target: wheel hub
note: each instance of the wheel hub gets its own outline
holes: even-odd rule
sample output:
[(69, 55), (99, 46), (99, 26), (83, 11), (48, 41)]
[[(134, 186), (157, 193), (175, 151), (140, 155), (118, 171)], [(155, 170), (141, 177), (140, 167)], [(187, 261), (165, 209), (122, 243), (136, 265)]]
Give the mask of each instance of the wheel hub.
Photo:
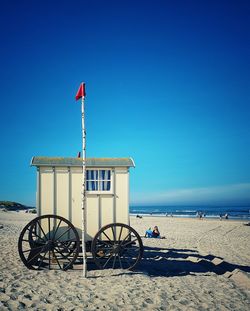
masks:
[(52, 240), (48, 240), (45, 245), (44, 249), (46, 250), (44, 251), (51, 251), (54, 247), (54, 241)]
[(113, 253), (117, 254), (118, 253), (120, 252), (121, 248), (120, 244), (114, 244), (113, 247)]

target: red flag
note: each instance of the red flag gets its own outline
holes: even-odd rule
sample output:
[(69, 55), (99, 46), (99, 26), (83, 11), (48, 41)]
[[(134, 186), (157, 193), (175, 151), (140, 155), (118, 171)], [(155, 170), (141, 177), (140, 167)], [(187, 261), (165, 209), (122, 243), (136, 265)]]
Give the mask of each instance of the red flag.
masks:
[(76, 100), (78, 100), (83, 97), (85, 97), (86, 94), (85, 89), (85, 83), (81, 83), (79, 88), (75, 97)]

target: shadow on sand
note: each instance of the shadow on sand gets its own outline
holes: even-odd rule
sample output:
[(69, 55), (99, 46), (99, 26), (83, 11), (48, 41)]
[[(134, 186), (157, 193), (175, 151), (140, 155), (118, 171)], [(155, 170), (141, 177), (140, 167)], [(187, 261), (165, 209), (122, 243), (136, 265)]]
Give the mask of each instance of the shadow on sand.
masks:
[(231, 272), (236, 269), (246, 272), (250, 272), (250, 266), (243, 266), (229, 263), (223, 260), (223, 258), (212, 256), (214, 255), (201, 256), (196, 250), (186, 249), (177, 249), (165, 248), (167, 249), (152, 247), (144, 247), (144, 254), (142, 259), (140, 263), (137, 267), (137, 270), (141, 271), (148, 274), (150, 276), (167, 276), (171, 277), (176, 276), (194, 275), (198, 273), (206, 274), (207, 273), (215, 273), (221, 275), (227, 272)]
[[(145, 246), (143, 257), (134, 271), (121, 273), (121, 269), (119, 272), (112, 271), (114, 275), (129, 274), (133, 274), (137, 273), (155, 277), (164, 276), (169, 277), (191, 275), (196, 275), (200, 273), (204, 275), (212, 273), (219, 275), (225, 274), (227, 272), (229, 273), (237, 269), (244, 272), (250, 272), (250, 266), (245, 266), (228, 263), (221, 258), (210, 255), (203, 256), (199, 254), (197, 250), (185, 249), (161, 248)], [(99, 270), (92, 260), (88, 260), (88, 271)]]

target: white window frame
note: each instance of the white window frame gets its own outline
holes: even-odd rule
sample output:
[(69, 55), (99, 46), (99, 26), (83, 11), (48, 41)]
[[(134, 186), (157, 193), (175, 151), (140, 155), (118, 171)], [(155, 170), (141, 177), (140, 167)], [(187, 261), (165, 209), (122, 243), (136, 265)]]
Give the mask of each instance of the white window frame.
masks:
[[(87, 181), (88, 183), (87, 176), (87, 171), (98, 171), (106, 170), (110, 171), (110, 180), (106, 180), (109, 181), (110, 181), (110, 190), (87, 190), (86, 191), (87, 194), (113, 194), (113, 169), (104, 167), (106, 168), (87, 168), (86, 171), (86, 189), (87, 189)], [(98, 182), (100, 182), (100, 180), (95, 180)], [(99, 171), (98, 173), (99, 176)], [(99, 188), (99, 185), (98, 186)]]

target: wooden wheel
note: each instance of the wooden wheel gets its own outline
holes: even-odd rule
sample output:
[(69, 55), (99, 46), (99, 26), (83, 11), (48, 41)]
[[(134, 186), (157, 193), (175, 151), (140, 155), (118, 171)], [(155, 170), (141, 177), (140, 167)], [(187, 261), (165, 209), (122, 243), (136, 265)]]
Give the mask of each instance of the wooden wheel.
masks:
[(108, 268), (119, 269), (133, 269), (137, 265), (141, 258), (143, 253), (143, 246), (142, 241), (138, 233), (131, 227), (125, 224), (119, 223), (112, 223), (101, 228), (97, 233), (92, 241), (91, 250), (94, 260), (97, 266), (102, 269)]
[(26, 267), (37, 270), (44, 269), (57, 269), (66, 270), (72, 267), (79, 254), (80, 245), (80, 241), (78, 233), (73, 225), (66, 219), (60, 216), (52, 215), (44, 215), (34, 219), (25, 226), (20, 235), (18, 243), (18, 249), (20, 257)]

